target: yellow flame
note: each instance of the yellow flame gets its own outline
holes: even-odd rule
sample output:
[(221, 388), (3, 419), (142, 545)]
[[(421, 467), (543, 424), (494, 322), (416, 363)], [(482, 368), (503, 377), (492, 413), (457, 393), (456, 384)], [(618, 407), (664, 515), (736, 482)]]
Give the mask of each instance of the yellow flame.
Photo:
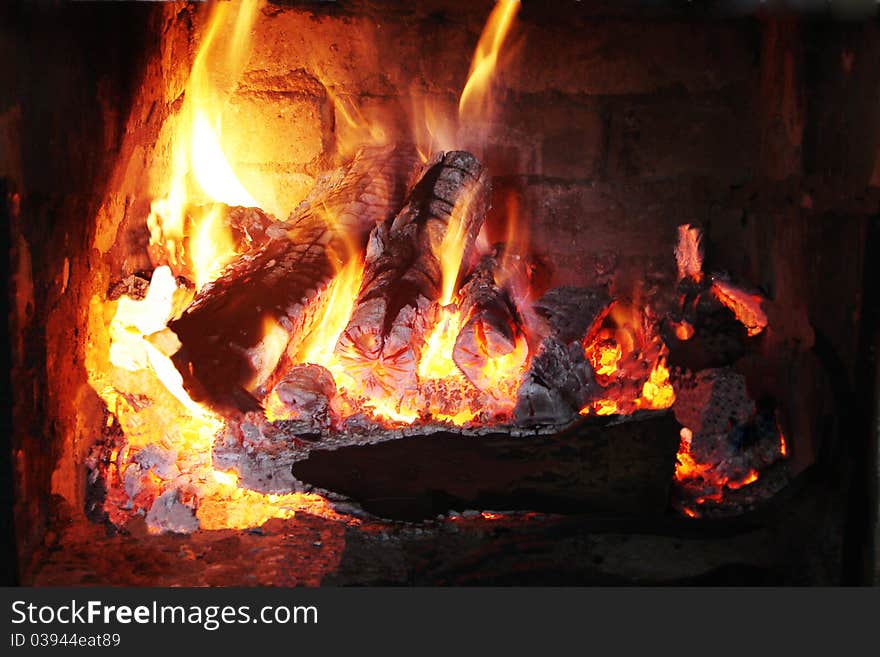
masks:
[(333, 104), (336, 116), (340, 119), (336, 132), (338, 152), (344, 157), (351, 157), (360, 148), (364, 146), (383, 146), (389, 142), (388, 133), (379, 122), (368, 120), (357, 105), (348, 98), (344, 98), (333, 91), (332, 84), (323, 81), (321, 73), (317, 73), (317, 77), (321, 79), (327, 95)]
[(641, 398), (639, 401), (639, 407), (649, 409), (663, 409), (671, 407), (675, 400), (675, 395), (674, 390), (670, 382), (670, 373), (662, 357), (655, 365), (650, 374), (648, 379), (643, 385)]
[(212, 125), (204, 110), (197, 109), (193, 118), (191, 145), (191, 162), (193, 175), (204, 193), (212, 200), (232, 206), (256, 207), (260, 204), (252, 197), (238, 180), (224, 154), (219, 141), (219, 130)]
[(206, 284), (218, 278), (223, 269), (236, 255), (236, 246), (231, 234), (224, 220), (224, 209), (222, 205), (216, 204), (211, 206), (199, 223), (196, 231), (190, 239), (191, 256), (194, 273), (196, 288), (200, 289)]
[(426, 340), (422, 350), (417, 372), (420, 379), (425, 380), (438, 380), (453, 377), (463, 376), (453, 360), (453, 351), (461, 326), (461, 314), (455, 306), (444, 306), (440, 312), (440, 317)]
[(463, 118), (478, 115), (485, 110), (489, 82), (495, 69), (500, 50), (520, 5), (519, 0), (499, 0), (493, 9), (481, 34), (471, 65), (467, 81), (462, 91), (459, 102), (459, 116)]
[(616, 402), (612, 400), (599, 400), (593, 404), (593, 410), (595, 414), (600, 416), (611, 415), (617, 412), (618, 406)]
[(237, 486), (238, 484), (239, 478), (237, 473), (231, 470), (227, 471), (221, 471), (216, 469), (212, 471), (212, 475), (215, 481), (219, 484), (230, 486)]
[(300, 363), (309, 363), (323, 366), (335, 374), (342, 368), (335, 355), (335, 346), (352, 313), (364, 271), (364, 264), (361, 258), (355, 257), (346, 264), (331, 283), (326, 292), (327, 300), (314, 324), (315, 328), (299, 348), (296, 361)]
[(239, 3), (215, 3), (203, 42), (193, 64), (187, 84), (183, 105), (178, 116), (173, 118), (172, 153), (168, 179), (164, 182), (167, 191), (163, 198), (154, 199), (147, 223), (151, 234), (151, 244), (160, 244), (165, 248), (170, 263), (178, 267), (187, 264), (183, 246), (184, 233), (188, 232), (206, 238), (203, 222), (210, 224), (210, 239), (200, 239), (190, 255), (191, 276), (199, 288), (216, 277), (223, 268), (216, 263), (226, 261), (235, 255), (235, 245), (227, 227), (217, 220), (216, 211), (204, 212), (201, 217), (189, 217), (195, 225), (188, 230), (185, 219), (192, 206), (206, 202), (222, 203), (231, 206), (263, 207), (238, 179), (221, 146), (221, 117), (227, 97), (236, 83), (247, 61), (249, 35), (263, 0), (243, 0)]

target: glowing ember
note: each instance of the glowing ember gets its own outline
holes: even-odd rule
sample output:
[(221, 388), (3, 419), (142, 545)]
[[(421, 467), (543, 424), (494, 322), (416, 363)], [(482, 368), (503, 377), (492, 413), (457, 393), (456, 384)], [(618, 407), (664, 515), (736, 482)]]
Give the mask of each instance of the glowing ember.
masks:
[(676, 338), (681, 341), (686, 341), (691, 339), (695, 332), (694, 326), (686, 321), (682, 321), (680, 322), (671, 322)]
[(723, 280), (713, 278), (712, 285), (712, 292), (717, 299), (735, 314), (736, 318), (745, 326), (749, 337), (757, 336), (765, 329), (768, 323), (767, 317), (761, 306), (764, 299), (759, 295), (748, 293)]
[(660, 410), (671, 407), (675, 399), (669, 371), (665, 364), (666, 348), (652, 324), (648, 322), (646, 316), (633, 306), (615, 304), (606, 320), (606, 325), (598, 331), (593, 331), (584, 342), (584, 353), (592, 368), (597, 383), (605, 389), (605, 398), (591, 401), (580, 414), (610, 415), (616, 413), (628, 414), (640, 409)]
[(617, 372), (619, 363), (622, 357), (622, 348), (614, 339), (610, 330), (605, 329), (599, 339), (586, 346), (585, 353), (597, 377), (609, 377), (613, 375)]

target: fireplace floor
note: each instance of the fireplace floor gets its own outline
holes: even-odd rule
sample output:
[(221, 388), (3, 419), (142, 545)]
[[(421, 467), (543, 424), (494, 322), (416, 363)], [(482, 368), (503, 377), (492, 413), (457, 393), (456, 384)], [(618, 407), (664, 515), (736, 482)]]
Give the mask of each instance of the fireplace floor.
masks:
[(671, 515), (653, 519), (607, 515), (567, 515), (465, 511), (422, 523), (392, 522), (374, 519), (341, 521), (299, 513), (293, 519), (269, 521), (259, 529), (200, 531), (187, 535), (152, 535), (135, 527), (122, 534), (73, 512), (62, 502), (55, 507), (53, 527), (42, 550), (34, 555), (29, 584), (40, 586), (313, 586), (326, 585), (606, 585), (665, 584), (835, 585), (841, 577), (829, 564), (840, 564), (842, 530), (829, 533), (818, 519), (832, 517), (840, 502), (809, 470), (766, 506), (736, 519), (696, 520)]

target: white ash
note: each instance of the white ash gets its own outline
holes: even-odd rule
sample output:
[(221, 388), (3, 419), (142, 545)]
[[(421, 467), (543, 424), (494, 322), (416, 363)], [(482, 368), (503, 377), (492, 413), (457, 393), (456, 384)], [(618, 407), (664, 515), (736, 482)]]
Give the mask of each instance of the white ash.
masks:
[(134, 455), (132, 460), (145, 470), (151, 470), (159, 477), (164, 480), (172, 480), (181, 474), (177, 464), (178, 455), (176, 450), (170, 449), (165, 449), (153, 443), (151, 443), (139, 451)]
[(174, 488), (167, 491), (158, 497), (154, 502), (146, 516), (146, 524), (152, 531), (179, 533), (191, 533), (199, 529), (199, 522), (195, 513), (195, 509), (181, 501), (178, 489)]

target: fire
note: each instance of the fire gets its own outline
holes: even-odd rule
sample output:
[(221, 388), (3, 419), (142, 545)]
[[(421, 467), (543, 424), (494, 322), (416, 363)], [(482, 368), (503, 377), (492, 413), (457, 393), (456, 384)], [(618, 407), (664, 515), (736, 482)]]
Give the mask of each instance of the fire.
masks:
[(622, 357), (622, 348), (614, 339), (610, 330), (605, 329), (602, 333), (600, 338), (593, 342), (587, 345), (585, 350), (587, 357), (593, 368), (595, 374), (599, 377), (610, 377), (617, 371), (619, 363)]
[(605, 389), (605, 397), (591, 402), (579, 412), (583, 415), (593, 412), (597, 415), (627, 414), (639, 409), (650, 409), (659, 410), (671, 407), (676, 399), (665, 360), (667, 349), (642, 311), (634, 304), (616, 303), (611, 309), (601, 328), (590, 332), (583, 344), (585, 357), (592, 367), (596, 382)]
[(351, 314), (363, 275), (363, 259), (354, 258), (338, 273), (326, 292), (327, 300), (315, 324), (315, 328), (300, 346), (296, 358), (296, 362), (320, 365), (326, 368), (338, 378), (344, 375), (343, 368), (334, 354), (334, 347)]
[(756, 470), (752, 469), (743, 479), (736, 481), (729, 481), (726, 483), (727, 487), (733, 490), (737, 490), (758, 480), (759, 475)]
[[(182, 107), (172, 126), (171, 142), (172, 148), (171, 166), (167, 180), (160, 182), (167, 191), (152, 203), (148, 223), (151, 244), (163, 247), (167, 253), (168, 263), (187, 272), (199, 288), (217, 277), (225, 264), (236, 255), (234, 241), (223, 222), (221, 204), (229, 206), (266, 207), (266, 202), (261, 203), (242, 185), (225, 155), (221, 143), (221, 117), (226, 97), (232, 89), (221, 89), (218, 80), (238, 80), (249, 55), (248, 37), (263, 0), (244, 0), (240, 3), (219, 3), (215, 5), (207, 31), (190, 73)], [(183, 239), (187, 233), (194, 237), (188, 253)], [(200, 204), (208, 204), (208, 209), (199, 213), (193, 207)], [(187, 219), (194, 224), (187, 227)]]
[(440, 317), (426, 341), (418, 367), (418, 376), (424, 380), (440, 380), (453, 377), (464, 379), (453, 359), (453, 348), (461, 327), (461, 315), (456, 307), (447, 305), (441, 308)]
[(610, 400), (598, 400), (592, 405), (593, 412), (597, 415), (601, 416), (614, 414), (618, 412), (618, 407), (617, 402)]
[[(246, 0), (238, 4), (219, 3), (214, 7), (202, 45), (192, 67), (182, 108), (172, 122), (170, 169), (168, 179), (156, 182), (164, 186), (164, 193), (152, 202), (148, 225), (151, 245), (162, 248), (159, 259), (167, 263), (155, 268), (144, 299), (122, 296), (116, 301), (93, 298), (90, 308), (92, 334), (85, 360), (91, 386), (99, 393), (125, 437), (125, 443), (114, 448), (106, 474), (112, 487), (105, 506), (113, 522), (125, 523), (128, 511), (148, 513), (159, 496), (191, 512), (197, 527), (204, 529), (256, 527), (270, 518), (291, 518), (297, 510), (337, 517), (321, 496), (307, 494), (265, 495), (242, 487), (235, 472), (215, 470), (212, 465), (213, 438), (225, 426), (222, 419), (190, 398), (169, 356), (180, 346), (165, 325), (191, 300), (192, 290), (178, 284), (172, 269), (184, 273), (200, 289), (217, 277), (237, 251), (226, 222), (224, 205), (264, 206), (240, 183), (221, 148), (221, 116), (225, 91), (214, 84), (217, 79), (236, 80), (248, 56), (247, 39), (261, 2)], [(269, 340), (267, 352), (253, 355), (259, 372), (253, 383), (256, 387), (280, 358), (287, 343), (273, 317), (264, 317), (264, 331), (279, 339)], [(162, 531), (161, 524), (150, 531)]]
[(201, 289), (206, 284), (216, 279), (225, 267), (236, 254), (236, 247), (231, 235), (224, 223), (223, 210), (221, 205), (212, 205), (198, 223), (198, 227), (191, 239), (191, 255), (196, 288)]
[(710, 469), (710, 466), (702, 464), (696, 462), (691, 453), (691, 444), (693, 437), (692, 431), (688, 427), (683, 427), (680, 432), (680, 442), (675, 469), (675, 478), (679, 481), (690, 479), (703, 478)]
[(675, 400), (675, 396), (673, 388), (670, 382), (670, 374), (662, 356), (655, 364), (649, 376), (648, 380), (643, 384), (641, 398), (636, 402), (640, 408), (655, 409), (663, 409), (671, 407)]
[(492, 11), (480, 37), (471, 65), (467, 81), (460, 96), (459, 105), (459, 116), (463, 118), (484, 114), (489, 84), (496, 66), (501, 48), (520, 6), (519, 0), (499, 0)]
[(285, 351), (288, 340), (288, 334), (276, 319), (270, 315), (264, 315), (262, 325), (262, 332), (264, 339), (260, 342), (261, 348), (255, 349), (249, 355), (255, 373), (246, 386), (249, 392), (254, 392), (263, 385), (274, 370)]

